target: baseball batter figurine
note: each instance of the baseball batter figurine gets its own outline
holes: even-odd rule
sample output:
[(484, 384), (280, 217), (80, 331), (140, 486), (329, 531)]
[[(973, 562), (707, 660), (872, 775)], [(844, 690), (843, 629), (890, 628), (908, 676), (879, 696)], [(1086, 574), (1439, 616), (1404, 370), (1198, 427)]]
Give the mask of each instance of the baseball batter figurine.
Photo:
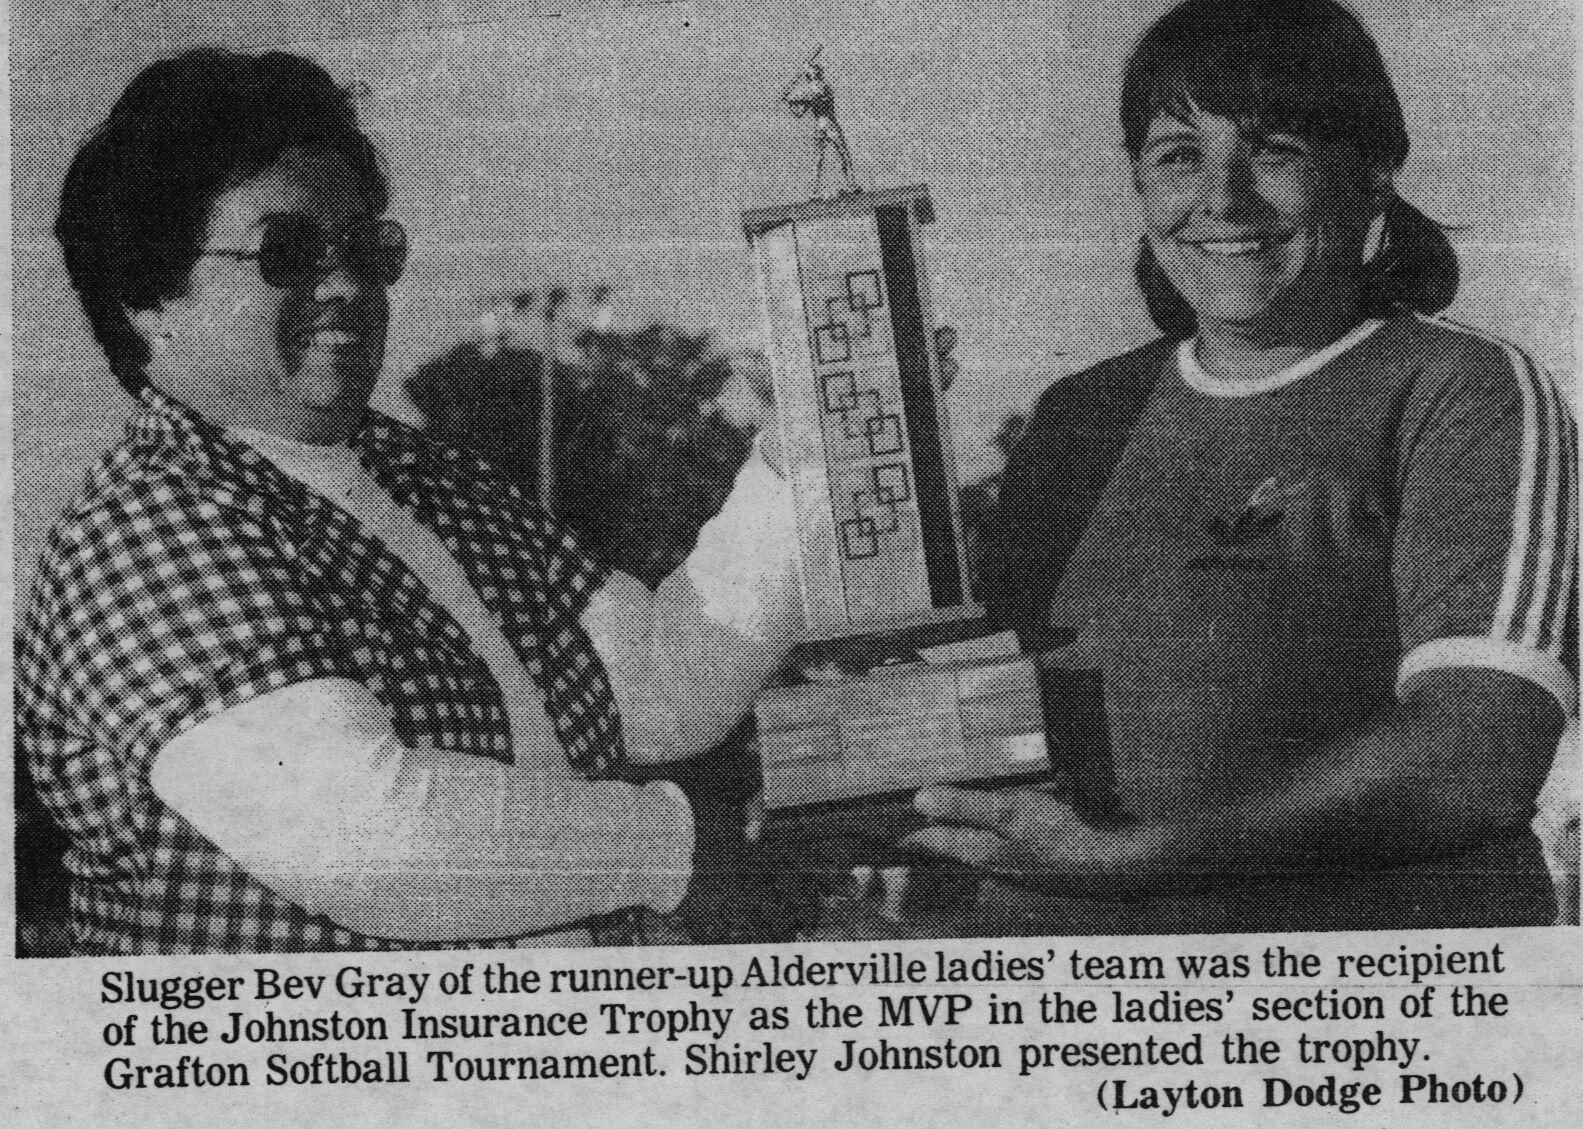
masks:
[(836, 195), (858, 194), (861, 190), (853, 175), (850, 151), (843, 131), (837, 120), (833, 90), (817, 60), (822, 48), (810, 57), (799, 75), (790, 82), (782, 93), (781, 98), (798, 118), (811, 115), (815, 118), (817, 161), (814, 195), (821, 198), (829, 197), (824, 188), (824, 175), (828, 151), (834, 151), (839, 167), (839, 182)]

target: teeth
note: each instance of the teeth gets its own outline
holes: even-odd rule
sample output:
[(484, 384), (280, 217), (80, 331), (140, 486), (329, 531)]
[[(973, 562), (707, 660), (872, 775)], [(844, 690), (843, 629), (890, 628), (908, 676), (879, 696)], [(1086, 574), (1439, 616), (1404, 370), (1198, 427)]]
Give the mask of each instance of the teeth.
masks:
[(1187, 245), (1209, 254), (1223, 256), (1243, 256), (1257, 254), (1283, 243), (1290, 237), (1290, 233), (1237, 240), (1197, 240), (1185, 241)]
[(315, 332), (310, 339), (313, 344), (329, 346), (355, 344), (359, 337), (351, 331), (336, 329), (327, 329)]
[(1264, 248), (1267, 244), (1261, 240), (1251, 240), (1234, 242), (1204, 242), (1196, 244), (1199, 248), (1212, 254), (1225, 255), (1242, 255), (1254, 253)]

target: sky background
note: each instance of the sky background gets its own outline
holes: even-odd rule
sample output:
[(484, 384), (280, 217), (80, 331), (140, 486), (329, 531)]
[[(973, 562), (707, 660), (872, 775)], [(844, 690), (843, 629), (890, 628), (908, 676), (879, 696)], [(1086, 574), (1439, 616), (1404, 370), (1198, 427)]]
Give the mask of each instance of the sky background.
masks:
[[(46, 529), (130, 412), (83, 323), (50, 232), (64, 168), (78, 144), (143, 65), (191, 46), (282, 47), (318, 58), (340, 82), (365, 84), (360, 113), (388, 156), (396, 215), (413, 233), (414, 257), (397, 290), (380, 406), (404, 415), (399, 386), (415, 366), (475, 334), (489, 296), (550, 283), (613, 286), (616, 327), (637, 328), (654, 319), (715, 334), (724, 348), (762, 348), (751, 267), (738, 220), (743, 210), (807, 197), (812, 169), (812, 131), (776, 104), (778, 90), (820, 45), (862, 181), (869, 188), (927, 183), (939, 218), (926, 232), (936, 317), (959, 328), (963, 375), (949, 398), (955, 441), (965, 479), (993, 468), (986, 440), (1007, 413), (1026, 408), (1050, 380), (1145, 340), (1151, 332), (1130, 280), (1139, 223), (1115, 118), (1120, 66), (1134, 39), (1170, 0), (1118, 3), (1033, 0), (631, 3), (499, 0), (10, 0), (15, 553), (25, 578)], [(1380, 42), (1406, 107), (1414, 146), (1401, 182), (1403, 194), (1453, 230), (1465, 273), (1454, 316), (1519, 341), (1571, 386), (1573, 294), (1573, 15), (1568, 0), (1373, 0), (1356, 5)]]

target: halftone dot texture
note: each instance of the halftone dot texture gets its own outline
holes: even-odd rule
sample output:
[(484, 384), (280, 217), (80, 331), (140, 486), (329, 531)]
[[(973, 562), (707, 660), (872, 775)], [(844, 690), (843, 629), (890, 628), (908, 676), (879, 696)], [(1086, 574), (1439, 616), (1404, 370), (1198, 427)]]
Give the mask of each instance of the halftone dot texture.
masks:
[[(1135, 346), (1152, 332), (1130, 276), (1139, 226), (1116, 115), (1122, 60), (1139, 33), (1170, 4), (835, 4), (577, 4), (513, 0), (197, 1), (17, 0), (11, 6), (14, 239), (16, 559), (23, 577), (91, 458), (114, 443), (127, 409), (88, 333), (50, 233), (66, 162), (141, 67), (198, 43), (295, 50), (321, 61), (337, 80), (366, 87), (358, 112), (389, 158), (394, 215), (413, 233), (413, 260), (394, 292), (391, 337), (379, 403), (410, 416), (399, 390), (416, 367), (476, 334), (481, 308), (500, 294), (549, 285), (613, 285), (617, 323), (713, 330), (728, 348), (763, 348), (752, 269), (737, 223), (741, 210), (804, 199), (812, 170), (810, 129), (774, 99), (814, 47), (820, 46), (864, 187), (929, 184), (938, 218), (926, 233), (936, 322), (960, 329), (963, 372), (949, 398), (963, 482), (997, 467), (987, 441), (1010, 411), (1026, 411), (1049, 380)], [(1414, 146), (1401, 180), (1405, 197), (1453, 226), (1465, 280), (1452, 316), (1512, 338), (1550, 372), (1571, 373), (1572, 10), (1564, 0), (1519, 4), (1489, 0), (1380, 0), (1363, 12), (1404, 99)]]
[[(807, 128), (775, 104), (775, 92), (820, 43), (864, 187), (928, 183), (939, 215), (928, 236), (936, 321), (958, 327), (963, 374), (950, 396), (964, 481), (996, 467), (985, 441), (1010, 411), (1027, 411), (1046, 382), (1134, 346), (1151, 334), (1130, 277), (1139, 226), (1114, 110), (1123, 57), (1145, 25), (1170, 6), (1165, 0), (1120, 4), (707, 4), (552, 5), (526, 0), (125, 0), (15, 0), (11, 6), (15, 544), (19, 612), (47, 533), (98, 454), (118, 442), (129, 407), (92, 343), (50, 235), (63, 172), (77, 145), (143, 65), (200, 43), (296, 50), (320, 60), (339, 81), (364, 84), (359, 112), (388, 155), (396, 215), (414, 235), (413, 262), (396, 290), (381, 403), (406, 414), (397, 391), (414, 368), (476, 333), (480, 309), (500, 293), (557, 283), (615, 286), (618, 319), (712, 329), (732, 347), (762, 348), (750, 262), (736, 222), (742, 208), (801, 199), (811, 173)], [(1572, 373), (1573, 7), (1564, 0), (1378, 0), (1363, 11), (1404, 99), (1413, 146), (1400, 182), (1404, 196), (1454, 229), (1465, 281), (1451, 315), (1521, 343), (1547, 371)]]
[[(58, 528), (18, 647), (19, 739), (46, 807), (73, 836), (73, 927), (80, 947), (103, 952), (235, 951), (387, 946), (346, 932), (269, 893), (156, 797), (147, 780), (152, 758), (169, 737), (228, 707), (295, 682), (339, 675), (364, 684), (391, 709), (397, 734), (409, 743), (510, 761), (511, 734), (499, 687), (452, 618), (398, 559), (341, 510), (286, 477), (266, 460), (151, 389), (125, 444), (106, 459), (73, 517)], [(610, 683), (578, 619), (607, 573), (486, 464), (377, 416), (356, 435), (353, 443), (374, 479), (443, 541), (533, 677), (573, 767), (592, 777), (606, 776), (624, 759)]]

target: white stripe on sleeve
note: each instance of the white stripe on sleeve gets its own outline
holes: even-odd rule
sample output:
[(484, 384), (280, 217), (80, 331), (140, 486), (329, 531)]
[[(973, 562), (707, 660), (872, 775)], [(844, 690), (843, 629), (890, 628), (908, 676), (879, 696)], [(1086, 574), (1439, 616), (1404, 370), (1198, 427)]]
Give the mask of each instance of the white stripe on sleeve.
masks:
[(1576, 578), (1578, 543), (1577, 517), (1579, 508), (1577, 470), (1576, 427), (1564, 425), (1562, 429), (1562, 454), (1563, 474), (1567, 476), (1570, 487), (1565, 496), (1560, 589), (1556, 596), (1547, 638), (1549, 652), (1560, 654), (1566, 622)]
[(1491, 630), (1492, 637), (1514, 640), (1517, 605), (1527, 565), (1533, 517), (1532, 509), (1540, 466), (1540, 438), (1538, 390), (1530, 367), (1519, 351), (1505, 342), (1501, 343), (1521, 392), (1523, 411), (1523, 431), (1520, 468), (1513, 509), (1512, 531), (1501, 590)]
[(1559, 581), (1556, 570), (1564, 554), (1559, 543), (1560, 497), (1563, 473), (1563, 409), (1560, 397), (1552, 381), (1544, 377), (1530, 363), (1530, 374), (1536, 381), (1541, 404), (1543, 467), (1542, 493), (1539, 500), (1541, 520), (1537, 530), (1531, 592), (1520, 641), (1527, 647), (1537, 647), (1540, 643), (1544, 612), (1548, 605), (1548, 597)]
[(1490, 639), (1558, 656), (1576, 565), (1576, 454), (1569, 407), (1554, 380), (1512, 343), (1443, 318), (1420, 315), (1420, 320), (1494, 344), (1504, 353), (1522, 398), (1523, 428), (1517, 483), (1513, 498), (1511, 534), (1498, 598), (1489, 633)]

